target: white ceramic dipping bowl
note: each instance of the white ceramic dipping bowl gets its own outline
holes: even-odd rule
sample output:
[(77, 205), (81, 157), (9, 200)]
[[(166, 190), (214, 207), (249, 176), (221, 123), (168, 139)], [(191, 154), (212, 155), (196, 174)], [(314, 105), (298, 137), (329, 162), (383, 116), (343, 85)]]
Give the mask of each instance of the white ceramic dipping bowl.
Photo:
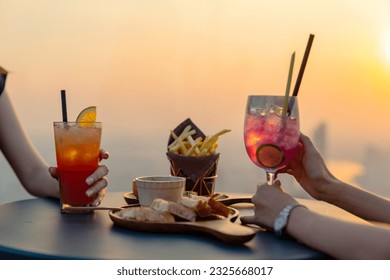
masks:
[(185, 189), (185, 185), (186, 179), (182, 177), (170, 176), (143, 176), (141, 177), (136, 177), (135, 182), (137, 187), (138, 195), (139, 202), (141, 206), (150, 206), (156, 198), (160, 198), (171, 201), (178, 202), (182, 199), (183, 193)]

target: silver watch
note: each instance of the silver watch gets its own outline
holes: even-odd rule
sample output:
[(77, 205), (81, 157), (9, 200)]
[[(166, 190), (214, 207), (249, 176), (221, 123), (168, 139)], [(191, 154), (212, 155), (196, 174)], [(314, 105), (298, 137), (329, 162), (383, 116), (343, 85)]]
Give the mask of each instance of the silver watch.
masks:
[(274, 232), (277, 236), (282, 237), (284, 232), (285, 227), (286, 228), (291, 211), (295, 208), (300, 206), (306, 208), (305, 206), (297, 203), (296, 204), (292, 204), (287, 206), (279, 213), (274, 222), (273, 228)]

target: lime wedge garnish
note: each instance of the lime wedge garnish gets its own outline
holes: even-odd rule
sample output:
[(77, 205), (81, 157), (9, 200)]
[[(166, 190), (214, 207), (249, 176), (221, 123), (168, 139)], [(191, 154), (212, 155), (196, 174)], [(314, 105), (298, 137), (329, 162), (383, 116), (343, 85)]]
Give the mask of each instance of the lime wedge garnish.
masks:
[(256, 156), (259, 163), (266, 168), (274, 168), (281, 164), (284, 160), (284, 154), (283, 150), (279, 147), (273, 144), (264, 144), (260, 146), (259, 146), (256, 152)]

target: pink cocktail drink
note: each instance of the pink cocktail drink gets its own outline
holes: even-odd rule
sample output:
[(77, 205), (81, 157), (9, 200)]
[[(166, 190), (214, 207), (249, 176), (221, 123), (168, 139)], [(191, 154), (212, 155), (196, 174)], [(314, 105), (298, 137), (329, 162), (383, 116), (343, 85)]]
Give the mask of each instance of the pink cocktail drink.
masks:
[(275, 172), (289, 164), (293, 159), (297, 151), (300, 132), (297, 101), (295, 97), (291, 97), (290, 102), (286, 102), (286, 99), (282, 96), (249, 96), (248, 99), (245, 117), (244, 134), (245, 145), (248, 154), (253, 163), (266, 170), (268, 183), (272, 184)]
[(299, 124), (297, 119), (292, 119), (287, 117), (284, 119), (274, 113), (266, 116), (252, 115), (247, 115), (245, 121), (245, 130), (244, 134), (246, 149), (249, 156), (253, 163), (264, 169), (280, 169), (286, 166), (295, 156), (297, 149), (297, 145), (299, 138)]

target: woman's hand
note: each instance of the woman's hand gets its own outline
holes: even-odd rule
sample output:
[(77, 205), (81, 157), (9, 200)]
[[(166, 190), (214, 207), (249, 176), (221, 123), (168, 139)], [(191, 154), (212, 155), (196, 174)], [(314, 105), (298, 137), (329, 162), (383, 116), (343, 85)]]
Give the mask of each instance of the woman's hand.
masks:
[(314, 198), (322, 200), (322, 196), (327, 193), (327, 187), (339, 179), (333, 176), (326, 166), (324, 161), (320, 154), (315, 147), (312, 142), (308, 137), (301, 133), (300, 140), (298, 144), (298, 152), (293, 161), (285, 168), (277, 172), (280, 173), (287, 173), (294, 176), (300, 185)]
[[(108, 185), (108, 181), (106, 176), (109, 172), (108, 167), (104, 165), (100, 165), (93, 174), (86, 178), (86, 182), (90, 187), (86, 192), (87, 197), (91, 197), (98, 194), (96, 199), (93, 204), (95, 206), (99, 206), (105, 194), (106, 189), (105, 189)], [(109, 153), (103, 149), (100, 149), (99, 160), (100, 161), (104, 159), (109, 159)], [(58, 179), (57, 167), (49, 167), (49, 172), (53, 178)]]
[(282, 190), (280, 181), (276, 180), (271, 186), (266, 183), (259, 183), (257, 187), (257, 191), (252, 198), (252, 202), (254, 203), (254, 216), (245, 216), (241, 217), (241, 222), (244, 224), (256, 224), (262, 227), (267, 228), (272, 228), (275, 220), (277, 216), (286, 206), (297, 202), (296, 200)]

